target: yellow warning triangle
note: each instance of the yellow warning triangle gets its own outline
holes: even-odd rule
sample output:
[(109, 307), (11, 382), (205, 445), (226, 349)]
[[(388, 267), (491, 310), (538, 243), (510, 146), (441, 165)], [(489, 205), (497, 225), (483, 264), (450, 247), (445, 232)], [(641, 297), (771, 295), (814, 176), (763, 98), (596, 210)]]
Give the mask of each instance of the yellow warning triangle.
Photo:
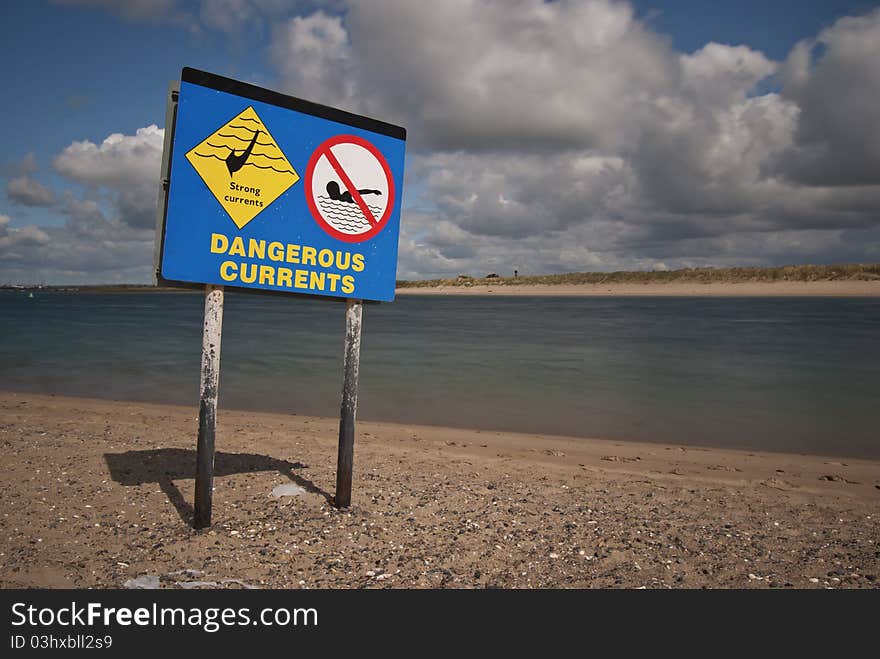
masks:
[(252, 106), (248, 107), (187, 153), (186, 157), (240, 230), (301, 178), (288, 160)]

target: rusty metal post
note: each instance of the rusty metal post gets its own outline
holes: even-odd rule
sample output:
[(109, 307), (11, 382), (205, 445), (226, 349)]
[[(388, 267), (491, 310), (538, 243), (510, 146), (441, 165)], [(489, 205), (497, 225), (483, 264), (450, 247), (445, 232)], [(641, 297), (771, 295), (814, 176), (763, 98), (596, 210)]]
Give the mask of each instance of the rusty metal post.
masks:
[(199, 426), (197, 449), (197, 468), (195, 485), (194, 514), (193, 524), (196, 529), (209, 527), (211, 522), (217, 406), (218, 402), (220, 363), (224, 294), (224, 286), (206, 285), (200, 387)]
[(359, 362), (363, 306), (361, 300), (348, 299), (346, 306), (346, 328), (343, 365), (344, 375), (340, 415), (336, 493), (334, 503), (337, 508), (344, 508), (350, 506), (351, 498), (353, 463), (353, 452), (357, 403)]

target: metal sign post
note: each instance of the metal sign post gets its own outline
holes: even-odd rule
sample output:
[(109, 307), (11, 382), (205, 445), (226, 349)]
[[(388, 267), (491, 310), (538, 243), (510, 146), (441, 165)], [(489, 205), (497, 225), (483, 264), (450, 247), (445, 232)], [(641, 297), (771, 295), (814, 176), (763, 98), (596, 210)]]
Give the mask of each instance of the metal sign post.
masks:
[(209, 527), (211, 518), (224, 288), (345, 299), (347, 304), (343, 386), (340, 417), (336, 507), (348, 507), (351, 501), (354, 433), (357, 402), (362, 303), (394, 301), (402, 203), (406, 131), (403, 127), (300, 99), (186, 66), (169, 89), (154, 261), (157, 285), (206, 287), (194, 510), (194, 528)]
[(346, 325), (343, 366), (344, 373), (340, 415), (336, 492), (334, 503), (337, 508), (350, 507), (352, 484), (354, 435), (357, 405), (359, 362), (361, 338), (363, 304), (360, 300), (348, 299), (346, 307)]
[(197, 468), (195, 486), (194, 511), (194, 527), (200, 529), (210, 526), (211, 520), (217, 408), (219, 388), (220, 358), (224, 296), (224, 287), (208, 284), (205, 290), (205, 303), (200, 385), (199, 427), (197, 445)]

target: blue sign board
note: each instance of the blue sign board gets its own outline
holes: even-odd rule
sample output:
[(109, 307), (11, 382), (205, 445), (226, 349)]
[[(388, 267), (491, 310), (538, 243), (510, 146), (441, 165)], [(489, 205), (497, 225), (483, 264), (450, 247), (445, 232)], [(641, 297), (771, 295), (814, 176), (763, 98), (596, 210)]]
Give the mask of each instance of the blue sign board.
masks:
[(158, 279), (164, 283), (182, 282), (388, 302), (394, 299), (406, 135), (402, 128), (185, 67), (182, 72), (171, 152), (168, 194), (157, 267)]

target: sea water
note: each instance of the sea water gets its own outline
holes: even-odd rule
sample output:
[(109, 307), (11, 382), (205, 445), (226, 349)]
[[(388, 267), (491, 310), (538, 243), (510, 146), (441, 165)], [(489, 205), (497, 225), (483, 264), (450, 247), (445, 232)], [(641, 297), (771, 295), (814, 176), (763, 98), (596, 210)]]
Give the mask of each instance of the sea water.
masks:
[[(880, 298), (458, 297), (406, 295), (389, 304), (365, 305), (358, 418), (421, 424), (844, 456), (880, 457)], [(201, 292), (161, 293), (28, 293), (0, 291), (0, 389), (197, 405), (203, 302)], [(228, 292), (226, 297), (221, 358), (220, 407), (331, 416), (339, 414), (345, 303), (337, 301)]]

